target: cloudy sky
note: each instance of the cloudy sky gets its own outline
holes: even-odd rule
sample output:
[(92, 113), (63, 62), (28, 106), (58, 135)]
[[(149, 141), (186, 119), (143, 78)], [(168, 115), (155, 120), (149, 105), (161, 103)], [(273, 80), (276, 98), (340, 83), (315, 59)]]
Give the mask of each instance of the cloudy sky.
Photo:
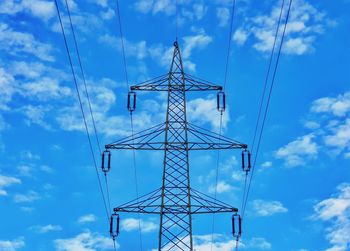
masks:
[[(350, 63), (350, 2), (346, 0), (325, 1), (305, 0), (294, 0), (279, 65), (246, 214), (240, 250), (341, 251), (350, 250), (350, 89), (349, 67)], [(0, 2), (0, 243), (0, 251), (29, 250), (62, 250), (71, 251), (113, 250), (108, 233), (108, 226), (74, 85), (54, 3), (49, 0), (5, 0)], [(125, 107), (127, 91), (114, 0), (70, 0), (69, 2), (99, 138), (103, 145), (130, 134), (129, 115)], [(250, 145), (252, 141), (259, 104), (278, 18), (281, 1), (237, 0), (236, 13), (233, 24), (232, 45), (226, 89), (228, 108), (224, 116), (223, 131), (225, 135)], [(172, 45), (175, 38), (176, 9), (173, 1), (167, 0), (119, 1), (124, 32), (127, 68), (131, 85), (164, 74), (169, 68)], [(229, 35), (230, 0), (179, 0), (178, 22), (179, 42), (186, 72), (218, 84), (223, 84), (227, 44)], [(216, 216), (212, 243), (211, 216), (194, 216), (194, 242), (197, 251), (220, 250), (233, 250), (234, 242), (231, 235), (230, 215)], [(113, 207), (136, 197), (132, 152), (115, 151), (112, 157), (112, 170), (108, 175), (110, 198)], [(220, 152), (219, 175), (217, 186), (218, 198), (237, 207), (241, 206), (244, 178), (239, 161), (240, 151)], [(191, 186), (212, 196), (215, 191), (216, 152), (191, 152)], [(190, 121), (213, 131), (218, 131), (220, 117), (215, 108), (215, 93), (188, 94), (188, 115)], [(135, 157), (140, 195), (153, 190), (161, 186), (162, 152), (138, 152)], [(139, 95), (134, 120), (136, 132), (165, 120), (165, 95), (151, 93)], [(117, 250), (140, 250), (139, 216), (122, 214), (121, 234), (116, 243)], [(159, 218), (144, 216), (140, 219), (143, 251), (157, 248), (157, 241)], [(82, 95), (84, 110), (88, 111), (83, 85), (66, 12), (62, 1), (58, 1), (74, 63), (78, 73), (77, 79)], [(96, 142), (92, 141), (96, 155), (99, 160)]]

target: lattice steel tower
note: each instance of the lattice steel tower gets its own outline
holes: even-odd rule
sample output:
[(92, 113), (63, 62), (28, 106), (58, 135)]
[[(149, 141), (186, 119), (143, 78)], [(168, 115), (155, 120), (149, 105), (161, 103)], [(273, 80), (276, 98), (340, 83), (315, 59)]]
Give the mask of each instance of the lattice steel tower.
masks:
[[(118, 216), (117, 222), (119, 226), (119, 212), (150, 214), (160, 214), (159, 240), (158, 249), (162, 251), (167, 250), (193, 250), (192, 229), (192, 214), (220, 213), (229, 212), (236, 214), (238, 209), (206, 195), (190, 187), (189, 150), (241, 149), (247, 149), (246, 145), (194, 125), (187, 121), (186, 108), (186, 92), (193, 91), (218, 91), (218, 109), (224, 109), (220, 103), (224, 97), (222, 93), (222, 87), (194, 77), (184, 72), (179, 46), (175, 41), (172, 61), (169, 73), (153, 79), (131, 87), (128, 97), (128, 106), (130, 111), (134, 111), (136, 98), (135, 91), (163, 91), (168, 93), (166, 118), (165, 122), (143, 131), (132, 135), (105, 146), (108, 157), (110, 149), (149, 150), (164, 150), (164, 164), (162, 183), (161, 187), (134, 200), (114, 208), (114, 216)], [(113, 232), (113, 216), (111, 222), (111, 234), (114, 236), (118, 234)]]

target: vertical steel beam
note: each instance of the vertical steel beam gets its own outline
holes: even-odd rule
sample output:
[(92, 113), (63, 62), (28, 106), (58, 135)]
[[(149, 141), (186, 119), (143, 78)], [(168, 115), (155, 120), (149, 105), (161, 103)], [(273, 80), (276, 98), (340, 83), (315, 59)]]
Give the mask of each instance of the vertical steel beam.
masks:
[[(180, 51), (177, 42), (175, 42), (172, 63), (169, 73), (168, 90), (168, 100), (166, 118), (165, 145), (164, 148), (164, 163), (161, 198), (160, 220), (159, 239), (159, 251), (176, 250), (193, 251), (191, 205), (188, 147), (187, 122), (186, 111), (185, 82), (182, 61)], [(177, 214), (176, 212), (184, 209), (188, 210), (186, 214)], [(176, 143), (176, 147), (174, 147), (172, 143)]]

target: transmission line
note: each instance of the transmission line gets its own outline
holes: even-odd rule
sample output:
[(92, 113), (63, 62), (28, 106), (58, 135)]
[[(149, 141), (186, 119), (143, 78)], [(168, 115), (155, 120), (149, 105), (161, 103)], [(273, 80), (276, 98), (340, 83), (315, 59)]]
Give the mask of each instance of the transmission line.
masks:
[[(257, 148), (256, 153), (254, 157), (252, 168), (252, 172), (250, 177), (247, 191), (247, 173), (246, 173), (244, 189), (242, 203), (242, 221), (243, 221), (250, 190), (255, 168), (256, 163), (259, 152), (260, 146), (261, 141), (266, 119), (270, 102), (270, 100), (275, 80), (276, 72), (277, 74), (278, 65), (282, 47), (286, 29), (292, 4), (292, 0), (290, 0), (286, 18), (285, 20), (284, 27), (279, 48), (277, 58), (274, 69), (270, 88), (267, 102), (264, 113), (263, 120), (261, 128), (259, 135)], [(268, 67), (264, 84), (263, 92), (261, 98), (257, 120), (255, 128), (252, 146), (252, 150), (254, 150), (255, 142), (257, 134), (258, 127), (260, 120), (262, 108), (264, 102), (267, 85), (269, 77), (275, 49), (276, 45), (284, 7), (285, 0), (283, 0), (282, 3), (275, 35), (272, 50), (270, 56)], [(236, 251), (238, 250), (239, 242), (239, 237), (236, 240)]]
[[(235, 10), (235, 0), (233, 0), (232, 3), (231, 16), (230, 23), (230, 27), (228, 41), (227, 52), (225, 66), (224, 79), (224, 83), (223, 90), (227, 89), (226, 88), (227, 78), (229, 65), (229, 61), (231, 48), (231, 44), (233, 28), (233, 22)], [(217, 189), (219, 172), (220, 156), (220, 150), (218, 150), (217, 153), (216, 173), (215, 182), (215, 186), (214, 197), (216, 200), (217, 196)], [(214, 236), (215, 224), (215, 214), (213, 214), (212, 219), (212, 226), (211, 245), (210, 250), (212, 251), (213, 249)], [(219, 144), (221, 140), (222, 129), (223, 119), (223, 112), (221, 111), (220, 115), (219, 136)]]
[[(90, 97), (87, 87), (86, 80), (81, 60), (79, 49), (76, 38), (75, 31), (72, 21), (71, 16), (69, 5), (67, 0), (65, 0), (66, 7), (69, 19), (71, 29), (73, 37), (75, 48), (77, 55), (79, 65), (83, 81), (84, 86), (85, 94), (87, 98), (89, 110), (93, 126), (95, 137), (100, 155), (102, 155), (102, 152), (99, 139), (97, 130), (95, 120), (93, 113), (92, 108)], [(108, 182), (106, 173), (105, 171), (104, 176), (105, 183), (106, 189), (107, 199), (108, 203), (109, 215), (111, 214), (111, 207), (109, 191)]]
[[(124, 69), (125, 78), (127, 86), (127, 90), (129, 91), (130, 86), (129, 84), (129, 80), (127, 68), (126, 56), (124, 42), (124, 38), (121, 19), (119, 4), (119, 0), (116, 0), (116, 12), (118, 19), (120, 38), (122, 50), (122, 53)], [(138, 178), (137, 172), (136, 157), (136, 153), (134, 149), (133, 150), (133, 166), (134, 170), (135, 188), (137, 200), (137, 202), (139, 197)], [(141, 224), (141, 219), (139, 213), (138, 215), (138, 226), (139, 230), (140, 250), (142, 251), (143, 249), (142, 233)], [(130, 114), (130, 119), (131, 133), (132, 133), (131, 137), (134, 138), (134, 133), (133, 116), (131, 111)]]
[[(279, 61), (282, 49), (283, 43), (288, 22), (290, 16), (290, 12), (293, 0), (290, 0), (287, 12), (282, 35), (277, 55), (277, 58), (274, 67), (271, 83), (264, 112), (261, 128), (259, 133), (257, 145), (252, 167), (252, 172), (249, 181), (246, 195), (243, 202), (242, 207), (242, 222), (244, 217), (250, 191), (255, 168), (260, 148), (260, 146), (267, 116), (270, 102), (273, 89), (275, 81), (276, 74), (278, 69)], [(270, 57), (269, 65), (266, 76), (265, 80), (264, 89), (260, 105), (256, 128), (255, 130), (257, 131), (259, 121), (262, 109), (262, 103), (265, 98), (265, 94), (267, 83), (269, 77), (272, 61), (273, 56), (281, 20), (281, 18), (284, 6), (284, 0), (283, 0), (277, 28), (275, 35), (274, 43)], [(253, 147), (255, 143), (256, 132), (254, 134)], [(238, 250), (238, 239), (236, 245), (236, 250)]]
[(252, 173), (249, 182), (248, 189), (244, 206), (243, 211), (243, 217), (245, 211), (251, 185), (251, 182), (253, 177), (255, 166), (259, 151), (263, 132), (267, 115), (270, 102), (271, 96), (275, 81), (276, 73), (277, 73), (278, 65), (281, 53), (282, 47), (289, 18), (290, 14), (291, 7), (293, 0), (290, 0), (286, 18), (283, 31), (279, 48), (277, 56), (276, 62), (273, 73), (271, 84), (269, 91), (266, 107), (264, 113), (262, 125), (259, 135), (256, 153), (254, 159), (252, 169)]
[(79, 50), (78, 45), (76, 40), (75, 31), (73, 26), (71, 17), (70, 10), (67, 0), (65, 0), (66, 7), (70, 23), (70, 25), (73, 37), (75, 47), (78, 59), (78, 61), (82, 76), (84, 85), (85, 92), (88, 102), (90, 114), (92, 121), (93, 126), (96, 140), (100, 154), (102, 154), (101, 149), (100, 142), (98, 136), (97, 130), (96, 128), (94, 115), (93, 115), (91, 103), (87, 87), (85, 76), (82, 64)]
[[(88, 127), (86, 118), (78, 85), (75, 71), (74, 70), (73, 64), (64, 28), (60, 12), (57, 0), (55, 0), (55, 4), (57, 12), (64, 41), (66, 52), (69, 60), (71, 71), (73, 78), (80, 107), (84, 123), (84, 125), (89, 144), (90, 150), (92, 157), (96, 173), (98, 179), (98, 183), (102, 198), (105, 210), (107, 221), (109, 224), (109, 217), (110, 213), (108, 209), (102, 185), (98, 171), (97, 164)], [(77, 44), (73, 26), (70, 13), (69, 8), (67, 1), (65, 1), (67, 10), (69, 17), (70, 24), (74, 40), (74, 42), (77, 54), (81, 72), (82, 72), (83, 80), (87, 97), (89, 102), (90, 114), (94, 123), (94, 120), (89, 97), (86, 84), (83, 68), (81, 63), (80, 56)], [(96, 128), (95, 123), (94, 126), (95, 134), (99, 149), (101, 151), (100, 147)], [(116, 251), (116, 246), (113, 240), (113, 246)], [(107, 191), (108, 194), (108, 188)]]
[[(255, 127), (251, 151), (253, 154), (254, 150), (255, 142), (260, 121), (262, 109), (265, 98), (266, 90), (268, 82), (268, 80), (270, 76), (270, 72), (274, 56), (277, 41), (278, 37), (278, 33), (280, 28), (282, 17), (285, 1), (286, 0), (283, 0), (282, 3), (280, 10), (279, 17), (274, 37), (274, 40), (272, 48), (269, 59), (268, 67), (264, 83), (264, 86), (260, 101), (259, 110)], [(241, 210), (243, 213), (244, 203), (245, 205), (245, 200), (247, 185), (247, 181), (248, 173), (246, 173), (245, 180), (244, 190), (243, 195)]]

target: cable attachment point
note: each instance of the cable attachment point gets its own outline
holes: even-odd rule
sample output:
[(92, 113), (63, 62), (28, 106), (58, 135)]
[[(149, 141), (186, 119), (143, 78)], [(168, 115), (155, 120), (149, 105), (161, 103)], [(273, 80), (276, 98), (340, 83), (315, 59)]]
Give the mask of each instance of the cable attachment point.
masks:
[(128, 93), (127, 106), (128, 110), (130, 113), (136, 110), (136, 93), (132, 91), (129, 91)]
[(234, 238), (239, 239), (241, 237), (242, 231), (242, 219), (240, 215), (238, 214), (234, 214), (232, 217), (232, 231), (233, 237), (236, 237)]
[(106, 151), (103, 151), (102, 155), (102, 159), (101, 168), (102, 170), (105, 174), (109, 172), (111, 167), (111, 152), (108, 150), (104, 150)]
[(221, 91), (217, 93), (217, 109), (221, 114), (225, 111), (226, 107), (226, 100), (225, 93), (222, 91)]
[(118, 237), (119, 234), (120, 220), (119, 214), (113, 213), (110, 218), (110, 235), (113, 239), (113, 240), (117, 237)]
[(251, 154), (249, 150), (245, 149), (242, 152), (242, 170), (246, 172), (247, 174), (250, 171), (251, 167)]

